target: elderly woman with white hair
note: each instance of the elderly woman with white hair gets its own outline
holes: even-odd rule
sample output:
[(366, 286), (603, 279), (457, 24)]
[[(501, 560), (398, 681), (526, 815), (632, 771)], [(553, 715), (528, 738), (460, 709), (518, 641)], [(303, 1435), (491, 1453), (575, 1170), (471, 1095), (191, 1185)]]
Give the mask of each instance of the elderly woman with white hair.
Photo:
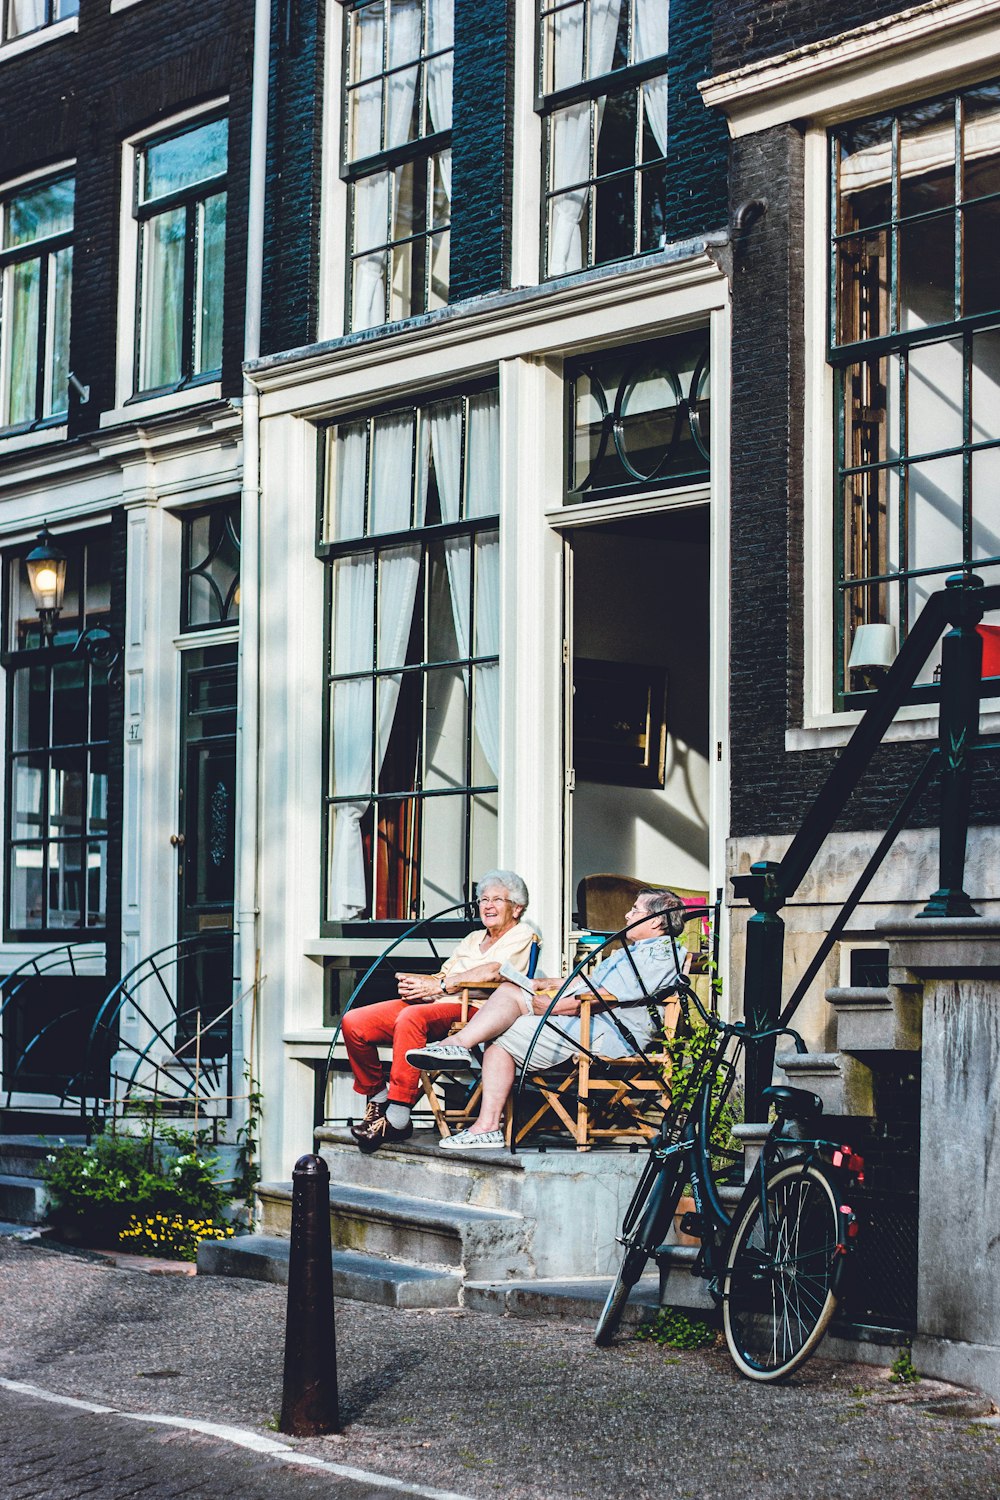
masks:
[[(511, 870), (491, 870), (477, 881), (478, 908), (484, 931), (475, 931), (462, 940), (435, 975), (399, 974), (397, 978), (398, 998), (348, 1011), (343, 1020), (342, 1032), (357, 1091), (368, 1099), (364, 1119), (350, 1129), (362, 1152), (371, 1153), (384, 1144), (405, 1141), (412, 1133), (411, 1111), (420, 1091), (419, 1071), (406, 1061), (406, 1053), (444, 1036), (461, 1016), (461, 1001), (455, 997), (466, 985), (490, 985), (496, 982), (505, 963), (527, 973), (534, 930), (520, 919), (530, 899), (523, 878)], [(378, 1054), (379, 1043), (393, 1046), (388, 1081)]]

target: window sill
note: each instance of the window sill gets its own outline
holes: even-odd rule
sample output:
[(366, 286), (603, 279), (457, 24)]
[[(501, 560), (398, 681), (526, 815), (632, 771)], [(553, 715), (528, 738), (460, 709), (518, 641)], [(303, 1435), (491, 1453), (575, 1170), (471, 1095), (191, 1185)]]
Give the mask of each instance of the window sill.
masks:
[(202, 384), (150, 398), (133, 400), (123, 406), (101, 413), (100, 428), (124, 425), (221, 399), (221, 380)]
[(63, 423), (40, 427), (7, 436), (0, 435), (0, 457), (30, 449), (64, 441), (67, 436), (67, 425)]
[[(303, 954), (321, 966), (327, 958), (338, 957), (374, 958), (381, 954), (393, 939), (385, 937), (374, 938), (358, 937), (340, 937), (336, 938), (320, 938), (304, 941)], [(426, 938), (414, 938), (403, 942), (394, 949), (394, 955), (401, 958), (428, 958), (430, 954)], [(435, 936), (435, 941), (442, 956), (447, 957), (460, 940), (457, 936), (452, 939)]]
[[(837, 749), (845, 747), (863, 716), (859, 710), (818, 717), (806, 726), (785, 730), (785, 752)], [(936, 739), (938, 735), (938, 713), (929, 714), (920, 705), (901, 708), (886, 732), (883, 743), (898, 743)], [(985, 699), (980, 721), (981, 733), (996, 734), (1000, 729), (1000, 707), (996, 698)]]
[(78, 31), (79, 16), (72, 16), (48, 26), (39, 28), (0, 46), (0, 64), (17, 56)]
[(141, 1), (139, 0), (110, 0), (109, 14), (114, 14), (131, 7)]

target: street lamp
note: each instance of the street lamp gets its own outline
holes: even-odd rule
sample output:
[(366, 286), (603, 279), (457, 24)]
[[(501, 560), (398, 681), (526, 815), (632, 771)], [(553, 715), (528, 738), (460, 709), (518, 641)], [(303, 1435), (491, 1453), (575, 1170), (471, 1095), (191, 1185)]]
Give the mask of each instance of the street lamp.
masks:
[(55, 546), (47, 527), (44, 525), (37, 538), (38, 545), (26, 557), (26, 568), (34, 602), (41, 621), (43, 637), (50, 644), (54, 633), (56, 620), (62, 608), (66, 581), (67, 556)]
[[(37, 538), (38, 545), (26, 556), (25, 563), (34, 603), (41, 622), (43, 645), (52, 646), (56, 622), (63, 607), (68, 558), (56, 545), (44, 524)], [(74, 653), (82, 653), (92, 665), (107, 669), (110, 681), (116, 676), (115, 669), (120, 657), (120, 650), (115, 650), (110, 631), (98, 626), (92, 626), (81, 631), (72, 647)]]

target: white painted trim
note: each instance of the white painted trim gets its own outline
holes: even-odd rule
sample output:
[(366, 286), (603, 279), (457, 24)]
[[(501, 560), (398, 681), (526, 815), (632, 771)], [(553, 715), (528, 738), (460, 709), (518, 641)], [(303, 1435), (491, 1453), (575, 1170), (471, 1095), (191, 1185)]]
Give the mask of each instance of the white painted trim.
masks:
[(542, 120), (535, 110), (536, 48), (537, 6), (520, 3), (514, 7), (515, 45), (513, 99), (513, 142), (510, 282), (515, 288), (539, 284), (541, 273), (541, 248), (540, 221), (542, 197)]
[(64, 423), (4, 437), (0, 435), (0, 458), (15, 452), (65, 441), (67, 434), (67, 427)]
[(142, 422), (166, 413), (221, 400), (221, 382), (216, 381), (188, 387), (162, 395), (134, 401), (101, 413), (100, 424), (101, 428), (118, 426), (134, 422)]
[(798, 119), (819, 120), (830, 123), (875, 110), (946, 86), (959, 79), (967, 83), (995, 72), (1000, 58), (1000, 0), (931, 0), (891, 16), (708, 80), (699, 85), (705, 104), (725, 111), (734, 138)]
[[(136, 334), (138, 323), (137, 295), (138, 285), (138, 225), (135, 215), (134, 186), (137, 153), (148, 138), (178, 129), (187, 123), (229, 105), (229, 96), (221, 96), (150, 124), (122, 141), (119, 210), (119, 253), (116, 350), (116, 410), (101, 415), (101, 427), (139, 418), (152, 412), (188, 404), (189, 390), (135, 404), (144, 408), (134, 416), (126, 404), (134, 393)], [(202, 400), (217, 398), (221, 391), (219, 383), (198, 387)]]
[[(730, 624), (730, 511), (731, 312), (729, 303), (713, 313), (710, 326), (711, 396), (710, 437), (711, 465), (709, 619), (709, 901), (713, 901), (715, 890), (726, 883), (726, 841), (730, 832), (730, 735), (729, 728)], [(728, 931), (723, 931), (720, 941), (720, 972), (728, 972)]]
[(75, 170), (77, 163), (76, 158), (70, 158), (62, 161), (26, 172), (15, 178), (3, 181), (0, 185), (0, 197), (6, 197), (20, 188), (34, 182), (39, 181), (52, 177), (57, 177), (69, 171)]
[(236, 625), (175, 635), (171, 642), (178, 651), (209, 648), (240, 641), (240, 627)]
[(114, 14), (129, 8), (139, 3), (141, 0), (110, 0), (109, 13)]
[(322, 133), (320, 217), (320, 257), (317, 330), (318, 340), (338, 339), (346, 330), (346, 279), (348, 220), (348, 187), (340, 175), (342, 148), (342, 102), (343, 41), (348, 12), (344, 3), (327, 7)]
[[(260, 352), (265, 194), (269, 84), (269, 64), (271, 0), (255, 0), (254, 43), (252, 82), (250, 160), (247, 211), (247, 256), (244, 337), (244, 359), (256, 359)], [(125, 4), (136, 0), (124, 0)]]
[(567, 504), (545, 511), (545, 518), (552, 527), (562, 531), (622, 519), (629, 519), (639, 515), (692, 508), (710, 503), (711, 486), (707, 483), (627, 498), (617, 498), (573, 505)]
[[(96, 514), (90, 513), (83, 516), (74, 516), (68, 519), (53, 519), (48, 525), (48, 529), (53, 536), (71, 534), (109, 524), (111, 517), (110, 512), (101, 512)], [(36, 526), (26, 529), (21, 529), (9, 534), (0, 534), (0, 544), (5, 548), (12, 548), (34, 540), (41, 521)]]
[(39, 28), (0, 46), (0, 64), (24, 53), (78, 31), (80, 17), (76, 15), (62, 20), (51, 25)]
[(700, 247), (682, 259), (664, 261), (612, 276), (590, 275), (562, 283), (477, 299), (401, 326), (397, 325), (249, 367), (245, 375), (262, 393), (261, 419), (287, 412), (325, 418), (358, 408), (372, 394), (384, 399), (448, 379), (460, 381), (491, 370), (503, 359), (551, 356), (560, 359), (575, 351), (609, 346), (663, 331), (665, 324), (673, 332), (705, 324), (709, 313), (728, 299), (728, 281), (712, 256)]
[[(845, 747), (863, 716), (861, 712), (852, 710), (830, 715), (826, 720), (813, 723), (801, 728), (788, 729), (785, 733), (785, 749), (790, 752), (824, 750)], [(929, 714), (923, 705), (907, 705), (900, 709), (883, 737), (883, 742), (898, 743), (937, 739), (939, 731), (938, 713)], [(984, 707), (981, 711), (980, 730), (983, 735), (994, 735), (1000, 732), (1000, 707), (990, 708), (984, 705), (1000, 703), (997, 698), (983, 699)]]

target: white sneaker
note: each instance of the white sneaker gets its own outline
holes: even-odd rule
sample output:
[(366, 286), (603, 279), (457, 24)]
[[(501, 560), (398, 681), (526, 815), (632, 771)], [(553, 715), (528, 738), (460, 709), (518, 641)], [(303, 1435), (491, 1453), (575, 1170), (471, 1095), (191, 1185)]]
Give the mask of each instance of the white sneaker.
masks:
[(438, 1142), (439, 1148), (447, 1150), (491, 1149), (506, 1149), (506, 1143), (503, 1131), (499, 1129), (487, 1132), (474, 1132), (469, 1129), (464, 1130), (443, 1138)]
[(428, 1043), (423, 1047), (406, 1051), (406, 1061), (418, 1069), (447, 1067), (453, 1069), (471, 1069), (473, 1062), (473, 1056), (470, 1050), (462, 1046), (446, 1042)]

